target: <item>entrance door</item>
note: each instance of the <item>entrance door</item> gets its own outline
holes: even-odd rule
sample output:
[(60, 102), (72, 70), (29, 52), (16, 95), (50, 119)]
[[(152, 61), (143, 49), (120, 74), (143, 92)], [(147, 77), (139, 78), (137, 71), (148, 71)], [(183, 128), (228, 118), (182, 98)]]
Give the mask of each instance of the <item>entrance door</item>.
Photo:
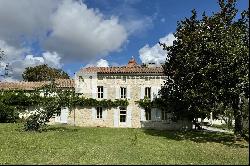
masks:
[(127, 127), (127, 112), (126, 108), (122, 107), (120, 107), (119, 114), (119, 126), (122, 127)]
[(62, 107), (61, 110), (61, 123), (67, 123), (67, 122), (69, 111), (68, 107)]

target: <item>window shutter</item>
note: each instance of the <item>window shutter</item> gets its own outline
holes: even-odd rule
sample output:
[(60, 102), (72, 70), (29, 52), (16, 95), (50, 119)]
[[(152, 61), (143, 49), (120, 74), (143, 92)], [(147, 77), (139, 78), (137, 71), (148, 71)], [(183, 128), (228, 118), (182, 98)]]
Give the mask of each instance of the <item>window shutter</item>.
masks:
[(131, 97), (131, 93), (130, 86), (127, 86), (127, 99), (130, 99)]
[(157, 97), (160, 97), (159, 92), (161, 89), (161, 87), (157, 87)]
[(120, 87), (118, 85), (116, 88), (116, 99), (120, 99)]
[(161, 110), (160, 109), (156, 109), (156, 120), (159, 121), (161, 120)]
[(153, 85), (151, 88), (151, 102), (155, 97), (156, 92), (155, 94), (156, 90), (156, 89)]
[(153, 108), (151, 110), (151, 120), (156, 120), (156, 110), (157, 109)]
[(130, 107), (127, 107), (127, 127), (132, 127), (132, 123), (130, 122), (132, 122), (131, 109)]
[(97, 98), (97, 87), (92, 87), (92, 98), (95, 99)]
[(108, 92), (107, 87), (104, 87), (103, 94), (104, 92), (103, 96), (105, 100), (106, 99), (108, 98)]
[(141, 95), (140, 93), (141, 97), (139, 98), (144, 99), (145, 93), (145, 87), (143, 85), (141, 88)]
[(118, 127), (119, 125), (119, 114), (118, 113), (119, 109), (117, 108), (118, 109), (114, 109), (114, 127)]
[(96, 118), (97, 112), (96, 114), (97, 111), (95, 107), (92, 107), (91, 111), (92, 113), (92, 119), (96, 119)]
[(141, 121), (145, 121), (146, 119), (145, 114), (145, 110), (143, 109), (141, 109)]
[(105, 108), (103, 108), (103, 119), (106, 120), (107, 118), (107, 114), (108, 110)]

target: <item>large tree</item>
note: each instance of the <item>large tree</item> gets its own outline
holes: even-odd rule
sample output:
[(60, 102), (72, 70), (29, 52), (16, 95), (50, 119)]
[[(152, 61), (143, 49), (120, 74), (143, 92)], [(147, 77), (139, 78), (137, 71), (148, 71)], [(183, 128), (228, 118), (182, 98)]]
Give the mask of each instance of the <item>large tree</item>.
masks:
[(45, 65), (40, 65), (33, 67), (27, 67), (22, 75), (24, 81), (51, 81), (49, 80), (60, 78), (65, 79), (69, 79), (69, 75), (65, 72), (63, 70), (49, 67), (47, 64), (43, 64)]
[(177, 39), (173, 42), (173, 46), (169, 47), (162, 43), (164, 50), (168, 50), (169, 60), (167, 60), (163, 66), (167, 79), (164, 88), (161, 90), (162, 98), (170, 110), (180, 117), (185, 116), (190, 118), (205, 117), (219, 105), (232, 108), (235, 121), (235, 133), (243, 135), (242, 117), (241, 100), (243, 96), (248, 98), (249, 90), (249, 82), (248, 78), (249, 68), (249, 14), (248, 10), (242, 12), (239, 19), (237, 15), (238, 10), (235, 7), (236, 2), (233, 0), (229, 1), (219, 0), (220, 11), (209, 16), (203, 13), (202, 18), (198, 20), (196, 11), (192, 10), (192, 16), (178, 23), (176, 32), (174, 35)]

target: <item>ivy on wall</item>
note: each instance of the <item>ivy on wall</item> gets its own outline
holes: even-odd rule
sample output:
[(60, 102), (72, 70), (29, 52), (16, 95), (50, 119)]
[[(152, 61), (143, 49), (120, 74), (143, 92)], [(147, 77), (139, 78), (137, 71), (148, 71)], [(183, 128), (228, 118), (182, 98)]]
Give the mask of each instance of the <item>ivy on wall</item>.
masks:
[(165, 109), (166, 107), (166, 105), (165, 105), (163, 100), (160, 98), (153, 98), (155, 99), (151, 101), (149, 98), (145, 97), (143, 98), (145, 99), (140, 99), (140, 100), (135, 102), (142, 108), (146, 110), (147, 109), (157, 108), (161, 109)]
[(12, 90), (14, 91), (0, 91), (0, 104), (8, 108), (14, 109), (20, 113), (26, 110), (31, 107), (36, 108), (36, 112), (28, 117), (24, 126), (24, 129), (27, 130), (41, 131), (46, 127), (46, 123), (48, 123), (51, 118), (56, 114), (60, 115), (61, 111), (61, 107), (66, 107), (73, 108), (77, 106), (82, 107), (98, 107), (98, 106), (106, 108), (113, 108), (121, 106), (126, 108), (129, 104), (127, 100), (120, 99), (116, 99), (115, 101), (105, 99), (101, 100), (94, 99), (90, 98), (85, 98), (80, 96), (71, 90), (65, 90), (59, 89), (53, 84), (51, 85), (47, 85), (41, 88), (34, 91)]

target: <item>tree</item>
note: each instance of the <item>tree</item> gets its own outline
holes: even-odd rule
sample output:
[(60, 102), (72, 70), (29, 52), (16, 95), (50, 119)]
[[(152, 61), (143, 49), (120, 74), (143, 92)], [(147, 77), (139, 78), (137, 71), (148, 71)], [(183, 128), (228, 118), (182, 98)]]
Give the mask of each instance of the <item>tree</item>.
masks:
[(45, 65), (41, 65), (33, 67), (27, 67), (22, 75), (24, 81), (49, 81), (53, 79), (60, 78), (65, 79), (69, 79), (69, 75), (65, 72), (63, 70), (49, 67), (48, 66), (47, 64), (43, 64)]
[(168, 51), (169, 58), (163, 66), (167, 79), (165, 84), (161, 91), (162, 99), (168, 105), (168, 109), (174, 112), (178, 117), (185, 116), (190, 118), (190, 119), (207, 116), (210, 112), (215, 110), (219, 104), (232, 108), (235, 121), (235, 134), (243, 135), (243, 120), (242, 112), (240, 108), (242, 96), (249, 97), (249, 82), (248, 78), (249, 68), (249, 13), (247, 9), (241, 13), (241, 18), (235, 19), (238, 11), (235, 7), (236, 1), (233, 0), (229, 1), (219, 0), (220, 11), (208, 17), (204, 12), (201, 19), (197, 19), (197, 14), (195, 10), (192, 10), (192, 16), (178, 23), (176, 32), (174, 35), (177, 39), (173, 42), (173, 46), (168, 47), (164, 43), (160, 43), (163, 47), (163, 49)]

